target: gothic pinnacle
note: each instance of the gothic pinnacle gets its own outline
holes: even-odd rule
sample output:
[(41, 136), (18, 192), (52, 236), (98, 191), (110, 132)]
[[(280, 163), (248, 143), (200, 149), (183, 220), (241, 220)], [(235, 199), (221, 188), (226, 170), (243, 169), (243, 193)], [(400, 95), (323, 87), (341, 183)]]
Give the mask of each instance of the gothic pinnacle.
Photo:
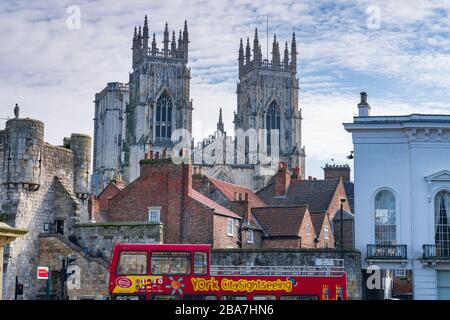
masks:
[(137, 29), (136, 25), (134, 29), (133, 42), (133, 50), (137, 45), (136, 46), (137, 39)]
[(246, 63), (249, 63), (250, 61), (250, 55), (251, 57), (250, 48), (250, 42), (249, 38), (247, 38), (246, 51), (245, 57), (246, 59)]
[(287, 40), (285, 44), (284, 57), (284, 64), (287, 69), (289, 62), (289, 53), (288, 48), (288, 44)]
[(178, 45), (178, 50), (181, 50), (182, 48), (182, 32), (183, 31), (179, 30)]
[(142, 31), (141, 26), (139, 26), (137, 40), (137, 45), (138, 49), (141, 49), (142, 45)]
[(175, 31), (172, 32), (172, 36), (171, 49), (172, 53), (175, 53), (176, 49), (176, 38)]
[(152, 52), (153, 54), (156, 53), (157, 47), (156, 42), (156, 38), (155, 33), (153, 33), (152, 46)]
[(217, 124), (217, 129), (222, 132), (224, 132), (224, 125), (222, 117), (222, 108), (220, 108), (219, 111), (219, 120)]
[(183, 39), (185, 42), (189, 42), (188, 37), (189, 39), (188, 33), (188, 29), (187, 20), (185, 20), (184, 25), (183, 35)]
[(239, 64), (240, 68), (244, 63), (244, 54), (243, 41), (241, 37), (240, 42), (238, 57)]
[(147, 15), (145, 15), (144, 23), (144, 27), (143, 28), (145, 34), (146, 30), (148, 33), (148, 20)]
[(143, 47), (145, 51), (145, 55), (148, 47), (149, 31), (148, 26), (148, 22), (147, 15), (145, 15), (143, 31)]
[(258, 53), (259, 48), (258, 31), (256, 27), (255, 29), (255, 33), (253, 47), (253, 54), (254, 60), (260, 60), (260, 57)]

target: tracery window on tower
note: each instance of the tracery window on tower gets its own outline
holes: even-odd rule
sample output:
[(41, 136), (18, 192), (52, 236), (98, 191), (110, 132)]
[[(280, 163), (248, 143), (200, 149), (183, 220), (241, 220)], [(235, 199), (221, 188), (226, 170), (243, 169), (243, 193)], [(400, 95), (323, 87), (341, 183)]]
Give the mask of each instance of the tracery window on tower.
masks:
[(265, 126), (267, 138), (267, 151), (269, 156), (271, 153), (271, 148), (273, 141), (271, 141), (271, 131), (274, 130), (280, 130), (280, 124), (281, 120), (280, 113), (280, 109), (278, 105), (275, 101), (272, 101), (266, 111), (265, 116)]
[(173, 108), (172, 100), (169, 95), (165, 92), (163, 92), (157, 101), (156, 110), (156, 131), (155, 136), (156, 134), (156, 139), (170, 139), (172, 131), (172, 106)]

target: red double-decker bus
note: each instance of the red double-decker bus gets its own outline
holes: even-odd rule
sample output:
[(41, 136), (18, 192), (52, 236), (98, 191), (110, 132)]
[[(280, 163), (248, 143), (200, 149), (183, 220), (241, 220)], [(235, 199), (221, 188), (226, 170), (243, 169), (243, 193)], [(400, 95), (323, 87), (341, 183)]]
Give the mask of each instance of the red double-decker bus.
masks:
[(331, 260), (333, 265), (305, 266), (220, 266), (210, 265), (210, 245), (162, 244), (115, 244), (111, 258), (109, 288), (111, 299), (118, 300), (132, 299), (141, 300), (183, 299), (196, 300), (313, 300), (335, 300), (346, 299), (347, 295), (346, 286), (346, 277), (342, 261), (338, 260)]

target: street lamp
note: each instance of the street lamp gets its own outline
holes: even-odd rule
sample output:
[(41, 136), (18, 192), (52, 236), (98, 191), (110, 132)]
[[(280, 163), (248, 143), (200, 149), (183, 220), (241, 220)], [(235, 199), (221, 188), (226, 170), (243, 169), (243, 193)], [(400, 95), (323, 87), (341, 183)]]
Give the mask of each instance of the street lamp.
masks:
[(344, 243), (343, 236), (343, 204), (344, 204), (346, 200), (345, 198), (341, 198), (340, 201), (341, 201), (340, 208), (340, 245), (341, 259), (344, 259), (344, 248), (343, 241)]

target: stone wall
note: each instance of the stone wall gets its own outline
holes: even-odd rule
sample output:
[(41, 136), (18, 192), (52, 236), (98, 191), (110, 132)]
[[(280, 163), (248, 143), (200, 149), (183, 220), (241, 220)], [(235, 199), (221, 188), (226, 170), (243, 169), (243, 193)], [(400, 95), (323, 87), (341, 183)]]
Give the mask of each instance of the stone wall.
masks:
[(73, 234), (70, 238), (86, 252), (94, 256), (101, 257), (109, 261), (114, 243), (163, 243), (163, 225), (158, 223), (146, 222), (109, 222), (107, 223), (102, 223), (80, 224), (75, 226)]
[[(24, 284), (24, 298), (35, 299), (34, 292), (35, 292), (38, 243), (37, 236), (44, 231), (44, 224), (53, 224), (55, 219), (55, 200), (59, 200), (56, 190), (56, 177), (67, 188), (67, 192), (73, 195), (73, 154), (71, 150), (45, 144), (41, 151), (41, 166), (39, 178), (39, 189), (31, 190), (18, 181), (12, 181), (8, 184), (3, 184), (0, 188), (2, 212), (8, 215), (7, 220), (12, 226), (29, 230), (28, 234), (14, 242), (10, 246), (5, 260), (7, 264), (4, 295), (6, 299), (12, 299), (14, 295), (14, 288), (15, 276), (19, 276), (19, 281)], [(63, 217), (66, 223), (72, 225), (77, 220), (83, 220), (87, 213), (87, 201), (75, 199), (76, 203), (65, 208), (65, 212), (71, 212), (70, 216)], [(57, 205), (63, 205), (63, 201), (57, 201)]]
[[(45, 225), (54, 230), (55, 220), (64, 220), (64, 233), (76, 223), (88, 222), (87, 201), (75, 191), (76, 179), (79, 185), (86, 184), (90, 165), (90, 138), (82, 135), (83, 143), (74, 145), (72, 150), (70, 143), (63, 147), (54, 146), (44, 142), (44, 124), (37, 120), (27, 119), (11, 119), (6, 122), (5, 130), (1, 135), (0, 148), (0, 218), (15, 228), (23, 228), (29, 230), (27, 234), (7, 247), (4, 254), (6, 267), (4, 290), (5, 299), (12, 299), (14, 295), (14, 284), (16, 275), (20, 282), (24, 284), (24, 299), (35, 299), (36, 275), (36, 269), (38, 261), (38, 235), (44, 231)], [(72, 134), (71, 138), (78, 137), (82, 136)]]
[[(76, 260), (68, 267), (75, 272), (74, 276), (68, 278), (67, 283), (64, 287), (64, 297), (71, 299), (106, 299), (108, 295), (109, 264), (114, 243), (162, 243), (162, 224), (144, 223), (115, 223), (81, 224), (75, 226), (73, 233), (68, 239), (59, 234), (40, 234), (38, 244), (39, 251), (37, 265), (49, 266), (53, 278), (51, 288), (51, 299), (61, 299), (62, 294), (60, 274), (63, 259), (70, 257)], [(46, 299), (46, 281), (37, 280), (34, 289), (34, 299)]]
[[(256, 266), (261, 265), (281, 266), (292, 265), (292, 266), (299, 265), (314, 265), (316, 259), (327, 259), (334, 258), (339, 259), (341, 254), (337, 251), (328, 249), (318, 249), (314, 250), (308, 249), (213, 249), (211, 255), (211, 265), (252, 265)], [(344, 251), (345, 263), (345, 269), (347, 277), (347, 287), (348, 299), (355, 300), (362, 299), (362, 280), (360, 260), (360, 253), (357, 251)]]
[[(108, 295), (108, 288), (109, 274), (108, 270), (109, 264), (106, 259), (97, 257), (91, 255), (81, 248), (58, 234), (42, 234), (39, 238), (39, 251), (38, 264), (44, 266), (48, 266), (51, 273), (50, 299), (62, 299), (62, 291), (60, 273), (62, 266), (62, 261), (69, 256), (75, 260), (69, 268), (75, 272), (74, 276), (68, 278), (69, 286), (64, 286), (64, 299), (105, 299)], [(46, 280), (36, 280), (35, 299), (47, 299)]]

